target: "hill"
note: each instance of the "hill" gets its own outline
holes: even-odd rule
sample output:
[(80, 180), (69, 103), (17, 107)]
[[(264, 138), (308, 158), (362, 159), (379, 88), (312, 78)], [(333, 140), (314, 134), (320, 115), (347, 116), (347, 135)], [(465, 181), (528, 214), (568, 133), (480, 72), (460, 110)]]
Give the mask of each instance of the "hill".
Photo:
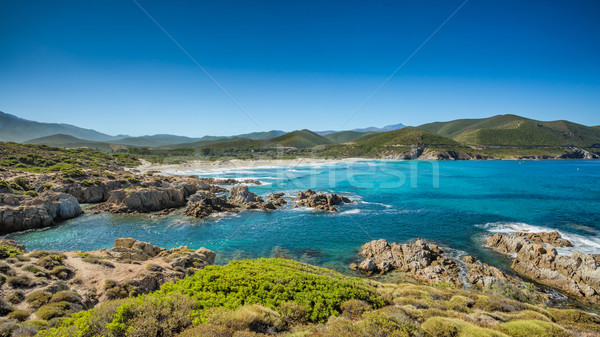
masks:
[(280, 146), (287, 147), (304, 148), (308, 148), (320, 145), (330, 144), (334, 142), (309, 130), (304, 129), (287, 133), (281, 136), (270, 139), (263, 141), (263, 146), (271, 147)]
[(0, 112), (0, 141), (11, 142), (23, 142), (33, 138), (37, 138), (59, 134), (63, 134), (73, 136), (81, 139), (95, 141), (109, 141), (125, 137), (123, 136), (112, 136), (90, 129), (82, 128), (68, 124), (48, 123), (37, 122), (24, 119), (6, 113)]
[(325, 135), (324, 138), (325, 138), (335, 143), (346, 143), (357, 139), (362, 137), (366, 135), (375, 134), (377, 133), (375, 132), (368, 132), (346, 131), (340, 131), (342, 132), (337, 132)]
[(126, 148), (126, 145), (116, 145), (104, 142), (99, 142), (86, 140), (75, 137), (70, 135), (62, 134), (48, 136), (32, 139), (25, 142), (22, 144), (29, 144), (42, 145), (55, 146), (65, 148), (87, 148), (99, 150), (107, 152)]
[(189, 143), (194, 142), (200, 140), (197, 138), (192, 138), (183, 136), (179, 136), (167, 134), (159, 134), (155, 135), (149, 135), (137, 137), (131, 137), (120, 139), (113, 141), (114, 144), (118, 144), (131, 146), (144, 147), (158, 147), (167, 145)]
[(260, 132), (256, 132), (244, 134), (237, 135), (232, 137), (243, 138), (253, 140), (263, 140), (273, 138), (284, 135), (287, 132), (280, 130), (270, 130), (272, 131)]
[(568, 146), (573, 145), (587, 147), (600, 143), (600, 129), (562, 120), (546, 122), (526, 118), (514, 115), (498, 115), (489, 118), (477, 119), (462, 119), (446, 122), (438, 122), (421, 125), (417, 128), (451, 138), (459, 142), (471, 145), (526, 146)]
[(412, 127), (406, 127), (401, 129), (373, 135), (369, 136), (364, 139), (357, 142), (356, 144), (362, 146), (376, 147), (387, 146), (410, 145), (455, 145), (459, 144), (455, 141), (446, 137), (441, 136), (434, 133)]

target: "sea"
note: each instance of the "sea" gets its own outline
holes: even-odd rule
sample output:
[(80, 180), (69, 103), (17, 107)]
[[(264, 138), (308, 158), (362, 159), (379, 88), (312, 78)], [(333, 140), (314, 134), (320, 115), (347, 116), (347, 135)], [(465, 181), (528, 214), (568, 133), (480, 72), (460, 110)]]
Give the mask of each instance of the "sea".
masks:
[[(233, 259), (253, 259), (263, 257), (285, 257), (349, 273), (348, 264), (357, 261), (360, 246), (369, 241), (383, 238), (391, 242), (409, 242), (420, 237), (435, 243), (449, 256), (472, 255), (488, 263), (508, 269), (509, 259), (484, 247), (485, 236), (495, 232), (508, 233), (518, 231), (557, 231), (573, 243), (573, 248), (560, 248), (560, 254), (569, 254), (574, 250), (600, 255), (600, 160), (498, 161), (411, 161), (367, 160), (314, 164), (301, 162), (293, 165), (181, 172), (202, 177), (257, 179), (262, 185), (248, 185), (251, 191), (264, 197), (272, 193), (283, 192), (289, 204), (275, 211), (249, 211), (221, 214), (202, 219), (191, 218), (179, 213), (163, 216), (148, 214), (134, 215), (94, 214), (88, 211), (84, 215), (49, 228), (11, 234), (5, 237), (26, 245), (27, 249), (62, 250), (93, 250), (112, 247), (115, 238), (130, 237), (167, 248), (185, 245), (195, 249), (205, 247), (217, 253), (216, 264), (224, 264)], [(305, 189), (326, 193), (336, 193), (349, 197), (353, 202), (339, 206), (337, 213), (320, 211), (303, 207), (295, 208), (292, 198)]]

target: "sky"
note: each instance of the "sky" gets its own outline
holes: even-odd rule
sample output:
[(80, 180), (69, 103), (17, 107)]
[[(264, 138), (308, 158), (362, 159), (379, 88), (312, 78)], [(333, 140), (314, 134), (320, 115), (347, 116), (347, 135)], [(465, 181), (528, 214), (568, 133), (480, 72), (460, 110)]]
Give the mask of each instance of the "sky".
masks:
[(478, 118), (510, 113), (541, 120), (565, 119), (588, 125), (600, 125), (600, 1), (445, 0), (435, 1), (294, 1), (214, 1), (92, 0), (62, 1), (0, 0), (0, 111), (36, 121), (68, 123), (110, 134), (140, 135), (166, 133), (189, 136), (228, 135), (267, 130), (340, 130), (400, 123), (412, 125), (463, 118)]

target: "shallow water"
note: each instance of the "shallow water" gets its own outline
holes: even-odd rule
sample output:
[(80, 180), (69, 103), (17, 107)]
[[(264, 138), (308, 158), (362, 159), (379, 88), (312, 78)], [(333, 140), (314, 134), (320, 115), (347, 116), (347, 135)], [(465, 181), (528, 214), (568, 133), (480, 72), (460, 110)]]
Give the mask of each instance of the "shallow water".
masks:
[[(202, 246), (217, 251), (217, 263), (222, 264), (231, 259), (277, 256), (288, 256), (298, 260), (345, 271), (349, 262), (353, 261), (360, 245), (373, 239), (385, 238), (389, 241), (404, 241), (422, 237), (448, 247), (453, 254), (471, 254), (495, 265), (506, 265), (506, 259), (481, 247), (482, 234), (498, 231), (507, 232), (518, 230), (558, 230), (574, 243), (574, 248), (590, 253), (600, 253), (600, 161), (566, 160), (560, 161), (460, 161), (453, 162), (371, 161), (242, 169), (187, 173), (203, 176), (259, 179), (264, 185), (249, 187), (253, 192), (265, 196), (273, 192), (286, 192), (288, 198), (307, 188), (346, 195), (357, 202), (339, 207), (339, 213), (327, 213), (288, 206), (273, 212), (250, 211), (198, 220), (181, 215), (170, 216), (87, 214), (52, 228), (13, 234), (6, 236), (26, 245), (28, 249), (87, 250), (111, 247), (114, 239), (121, 237), (132, 237), (168, 248), (183, 245), (198, 248)], [(563, 248), (562, 253), (568, 254), (569, 250)]]

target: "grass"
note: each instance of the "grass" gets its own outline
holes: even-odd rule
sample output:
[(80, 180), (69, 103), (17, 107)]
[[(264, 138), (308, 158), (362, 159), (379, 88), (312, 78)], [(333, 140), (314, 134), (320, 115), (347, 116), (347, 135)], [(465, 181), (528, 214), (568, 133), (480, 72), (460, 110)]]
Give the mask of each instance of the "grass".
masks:
[(0, 259), (10, 258), (18, 256), (23, 254), (24, 253), (20, 250), (11, 245), (0, 243)]

